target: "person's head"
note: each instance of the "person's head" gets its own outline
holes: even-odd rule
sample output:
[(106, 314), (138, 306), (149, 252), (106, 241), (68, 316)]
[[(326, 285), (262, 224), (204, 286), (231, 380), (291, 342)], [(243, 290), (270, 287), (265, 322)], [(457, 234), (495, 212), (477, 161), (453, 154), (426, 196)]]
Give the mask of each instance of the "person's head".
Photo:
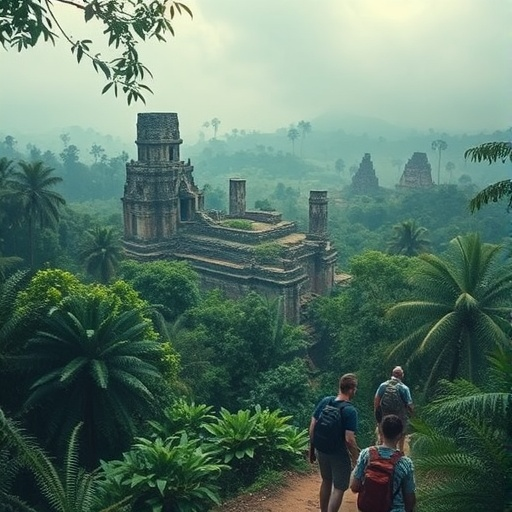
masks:
[(380, 425), (380, 429), (383, 437), (389, 440), (394, 440), (402, 436), (404, 426), (402, 420), (399, 416), (395, 415), (387, 415), (382, 418)]
[(355, 394), (355, 390), (357, 389), (357, 384), (358, 384), (356, 375), (352, 373), (348, 373), (341, 376), (339, 382), (339, 389), (340, 393), (345, 394)]
[(392, 372), (392, 376), (397, 378), (399, 379), (403, 379), (404, 373), (404, 372), (401, 366), (397, 366), (393, 368)]

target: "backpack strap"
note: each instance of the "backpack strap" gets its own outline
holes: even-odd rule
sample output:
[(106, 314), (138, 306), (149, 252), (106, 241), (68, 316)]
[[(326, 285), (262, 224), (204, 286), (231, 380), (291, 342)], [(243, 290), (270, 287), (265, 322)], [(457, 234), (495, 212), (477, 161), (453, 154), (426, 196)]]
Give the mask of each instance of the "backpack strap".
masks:
[(329, 405), (338, 408), (341, 416), (343, 409), (347, 406), (351, 404), (351, 402), (350, 401), (342, 400), (336, 400), (336, 397), (332, 397), (327, 405)]
[(395, 451), (390, 458), (392, 460), (394, 467), (398, 461), (402, 458), (402, 453), (399, 451)]
[(369, 447), (369, 462), (373, 461), (379, 458), (379, 454), (378, 450), (376, 446), (373, 446)]
[[(369, 460), (372, 461), (376, 460), (380, 457), (377, 446), (372, 446), (370, 447), (369, 448)], [(395, 466), (402, 456), (402, 454), (400, 451), (396, 451), (391, 455), (390, 459), (392, 462), (393, 466)]]
[(388, 385), (394, 386), (395, 387), (398, 394), (403, 403), (407, 406), (407, 402), (404, 398), (402, 386), (401, 387), (402, 382), (398, 380), (394, 379), (389, 379), (387, 382), (386, 387), (386, 389)]

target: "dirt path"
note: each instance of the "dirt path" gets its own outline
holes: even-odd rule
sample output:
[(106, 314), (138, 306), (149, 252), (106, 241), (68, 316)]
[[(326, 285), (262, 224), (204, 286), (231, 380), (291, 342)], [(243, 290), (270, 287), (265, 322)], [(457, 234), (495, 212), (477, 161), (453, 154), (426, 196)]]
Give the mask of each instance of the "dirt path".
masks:
[[(319, 512), (318, 496), (320, 484), (320, 478), (318, 472), (312, 472), (309, 474), (291, 474), (287, 477), (286, 484), (281, 488), (270, 492), (264, 491), (249, 495), (245, 495), (222, 505), (216, 512)], [(356, 501), (356, 496), (349, 489), (345, 494), (340, 512), (357, 512)]]
[[(270, 491), (262, 491), (257, 493), (241, 496), (224, 504), (213, 512), (319, 512), (319, 506), (318, 496), (321, 481), (316, 463), (311, 472), (306, 474), (289, 474), (283, 487)], [(357, 496), (348, 489), (344, 495), (343, 501), (340, 512), (357, 512), (356, 500)], [(405, 453), (409, 454), (409, 440), (406, 436)]]

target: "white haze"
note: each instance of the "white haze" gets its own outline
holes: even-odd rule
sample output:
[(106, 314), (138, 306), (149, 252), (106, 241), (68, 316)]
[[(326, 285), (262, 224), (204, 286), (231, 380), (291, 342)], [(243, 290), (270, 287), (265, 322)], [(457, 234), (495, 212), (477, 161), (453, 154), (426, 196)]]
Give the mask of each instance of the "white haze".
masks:
[[(132, 141), (135, 135), (136, 112), (174, 111), (179, 113), (182, 135), (188, 143), (196, 140), (204, 122), (217, 116), (221, 121), (219, 134), (236, 129), (272, 131), (303, 119), (312, 121), (328, 112), (341, 119), (356, 115), (381, 119), (401, 127), (470, 133), (508, 128), (511, 123), (512, 106), (510, 101), (512, 32), (510, 26), (512, 3), (507, 0), (282, 0), (182, 0), (193, 9), (194, 20), (184, 16), (175, 22), (176, 36), (164, 44), (152, 43), (140, 46), (141, 57), (153, 72), (154, 79), (148, 83), (155, 93), (147, 96), (147, 104), (138, 103), (128, 108), (124, 99), (100, 94), (104, 83), (87, 62), (78, 65), (66, 46), (44, 44), (23, 53), (0, 50), (2, 77), (0, 89), (0, 133), (41, 133), (76, 125)], [(80, 37), (89, 35), (90, 29), (81, 27), (79, 11), (68, 5), (57, 5), (65, 26)], [(94, 34), (95, 51), (108, 52)]]

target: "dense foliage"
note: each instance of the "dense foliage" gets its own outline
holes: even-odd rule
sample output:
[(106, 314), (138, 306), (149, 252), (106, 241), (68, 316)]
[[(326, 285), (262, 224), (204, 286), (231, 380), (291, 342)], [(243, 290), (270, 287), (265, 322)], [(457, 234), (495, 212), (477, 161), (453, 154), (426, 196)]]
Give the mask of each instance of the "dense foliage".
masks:
[(485, 377), (485, 355), (496, 346), (504, 346), (509, 342), (512, 278), (512, 267), (509, 262), (504, 263), (499, 259), (501, 246), (481, 243), (477, 234), (456, 237), (451, 241), (449, 248), (442, 256), (423, 254), (419, 256), (421, 264), (413, 278), (415, 292), (413, 299), (393, 305), (389, 310), (389, 315), (399, 321), (402, 327), (403, 336), (390, 353), (393, 358), (401, 357), (407, 362), (419, 361), (422, 376), (426, 379), (424, 386), (427, 391), (441, 376), (452, 380), (458, 377), (465, 377), (474, 382), (481, 382)]
[(425, 411), (422, 420), (413, 421), (416, 431), (413, 437), (413, 455), (420, 485), (419, 490), (419, 512), (453, 512), (494, 510), (499, 511), (508, 511), (512, 505), (512, 454), (510, 450), (512, 439), (512, 348), (509, 344), (506, 348), (497, 350), (490, 356), (491, 364), (486, 381), (481, 388), (466, 380), (444, 381), (440, 383), (438, 394)]
[[(281, 302), (251, 294), (235, 302), (216, 292), (200, 296), (197, 275), (186, 263), (163, 261), (142, 264), (122, 260), (119, 200), (64, 205), (64, 198), (85, 199), (89, 193), (119, 198), (127, 154), (108, 159), (100, 146), (91, 149), (95, 162), (89, 167), (78, 160), (78, 148), (65, 140), (60, 160), (31, 146), (32, 163), (24, 163), (11, 144), (11, 159), (0, 159), (0, 408), (22, 423), (13, 423), (2, 414), (0, 424), (0, 496), (29, 512), (46, 498), (49, 510), (97, 510), (120, 501), (133, 510), (198, 510), (254, 482), (268, 471), (293, 467), (301, 460), (310, 413), (318, 397), (335, 392), (340, 373), (356, 371), (360, 384), (355, 402), (360, 412), (359, 444), (371, 443), (375, 426), (372, 411), (373, 392), (395, 364), (404, 364), (418, 412), (416, 449), (423, 507), (461, 493), (471, 499), (466, 483), (481, 479), (491, 462), (496, 511), (506, 502), (509, 480), (497, 477), (511, 472), (507, 452), (510, 399), (509, 367), (510, 363), (509, 298), (510, 268), (507, 251), (500, 252), (499, 242), (511, 243), (503, 205), (496, 204), (469, 215), (468, 202), (475, 191), (468, 181), (416, 191), (381, 189), (370, 196), (335, 190), (329, 209), (331, 234), (340, 252), (340, 267), (350, 275), (330, 297), (317, 297), (304, 312), (305, 326), (288, 326), (283, 320)], [(330, 171), (266, 147), (231, 156), (232, 164), (247, 158), (256, 179), (264, 178), (261, 161), (286, 167), (287, 181), (257, 187), (255, 206), (280, 210), (306, 230), (307, 198), (294, 178), (321, 181)], [(270, 243), (255, 246), (253, 257), (256, 262), (271, 264), (281, 249)], [(487, 355), (498, 344), (502, 352), (492, 357), (501, 364), (501, 377), (490, 376)], [(84, 498), (79, 506), (70, 494), (73, 490), (96, 495), (97, 503)], [(219, 188), (209, 187), (222, 210), (225, 196)], [(227, 160), (219, 152), (210, 154), (212, 167)], [(36, 475), (20, 493), (20, 483), (29, 471)], [(16, 266), (30, 263), (33, 271), (13, 273)], [(81, 468), (95, 469), (102, 458), (102, 469), (92, 475)], [(462, 478), (451, 478), (454, 467), (462, 470)], [(488, 415), (496, 428), (491, 431), (483, 418)], [(25, 456), (26, 448), (33, 453), (32, 467)], [(493, 395), (480, 401), (480, 389)], [(440, 479), (435, 490), (427, 484), (433, 479)], [(337, 172), (342, 174), (346, 166), (337, 161)], [(439, 388), (437, 377), (450, 379)], [(490, 438), (497, 449), (493, 450), (484, 443)], [(23, 205), (28, 215), (16, 215)]]

